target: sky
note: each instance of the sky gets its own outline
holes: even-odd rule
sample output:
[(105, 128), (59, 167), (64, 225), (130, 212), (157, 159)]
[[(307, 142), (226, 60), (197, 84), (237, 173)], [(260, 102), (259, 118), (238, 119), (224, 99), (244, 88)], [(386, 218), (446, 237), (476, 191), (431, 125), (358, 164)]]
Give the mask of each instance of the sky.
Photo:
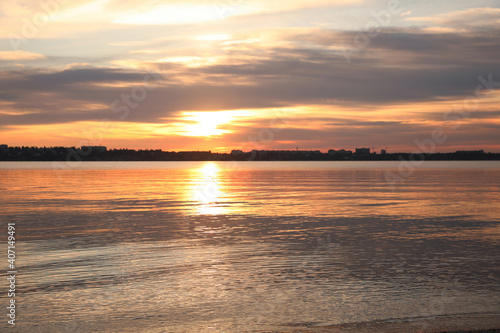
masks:
[(315, 0), (266, 1), (262, 0), (194, 0), (188, 1), (128, 0), (5, 0), (0, 3), (0, 143), (12, 146), (63, 146), (102, 145), (112, 148), (183, 150), (209, 150), (226, 153), (233, 149), (353, 149), (357, 147), (371, 147), (393, 152), (426, 150), (440, 152), (481, 149), (500, 153), (500, 1), (424, 0)]

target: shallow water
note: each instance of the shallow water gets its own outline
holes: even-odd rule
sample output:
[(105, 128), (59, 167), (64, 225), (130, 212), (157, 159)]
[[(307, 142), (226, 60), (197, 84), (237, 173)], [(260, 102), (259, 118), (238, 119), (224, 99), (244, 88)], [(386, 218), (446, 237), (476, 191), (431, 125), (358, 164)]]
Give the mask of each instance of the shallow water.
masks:
[[(386, 171), (396, 172), (400, 162), (249, 162), (245, 163), (195, 162), (119, 162), (67, 164), (6, 162), (0, 164), (0, 215), (6, 240), (7, 222), (16, 222), (17, 242), (17, 330), (29, 332), (145, 331), (172, 332), (252, 331), (290, 328), (302, 325), (328, 325), (379, 320), (395, 320), (465, 313), (497, 313), (500, 306), (500, 278), (498, 268), (500, 233), (500, 162), (425, 162), (394, 188), (385, 180)], [(4, 305), (8, 302), (4, 291), (0, 296)]]

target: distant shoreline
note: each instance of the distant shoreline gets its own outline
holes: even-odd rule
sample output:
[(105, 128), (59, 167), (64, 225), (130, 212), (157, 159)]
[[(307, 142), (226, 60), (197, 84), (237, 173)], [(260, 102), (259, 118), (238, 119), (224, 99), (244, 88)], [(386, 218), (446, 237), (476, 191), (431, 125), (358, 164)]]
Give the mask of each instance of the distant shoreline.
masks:
[(368, 148), (360, 148), (355, 151), (343, 150), (330, 150), (326, 153), (316, 150), (254, 150), (246, 152), (239, 150), (234, 150), (230, 153), (213, 153), (209, 151), (181, 151), (177, 152), (171, 151), (154, 150), (108, 149), (102, 146), (66, 147), (9, 147), (5, 145), (0, 145), (0, 162), (5, 161), (56, 161), (65, 162), (98, 161), (102, 162), (109, 161), (115, 162), (128, 161), (407, 161), (417, 164), (423, 161), (485, 161), (500, 160), (500, 153), (485, 152), (481, 150), (471, 151), (458, 151), (450, 153), (427, 153), (420, 151), (409, 153), (404, 152), (394, 153), (387, 153), (384, 149), (379, 153), (373, 152)]

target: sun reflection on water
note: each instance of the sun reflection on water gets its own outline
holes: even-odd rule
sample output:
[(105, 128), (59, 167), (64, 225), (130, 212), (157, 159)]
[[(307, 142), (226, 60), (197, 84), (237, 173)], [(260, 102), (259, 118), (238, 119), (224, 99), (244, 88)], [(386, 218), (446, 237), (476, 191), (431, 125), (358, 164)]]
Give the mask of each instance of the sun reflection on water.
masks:
[(198, 215), (216, 215), (223, 214), (225, 211), (223, 206), (219, 201), (223, 193), (219, 183), (220, 173), (220, 168), (214, 163), (210, 162), (205, 164), (200, 168), (194, 171), (198, 174), (196, 175), (192, 193), (193, 199), (196, 203), (196, 211)]

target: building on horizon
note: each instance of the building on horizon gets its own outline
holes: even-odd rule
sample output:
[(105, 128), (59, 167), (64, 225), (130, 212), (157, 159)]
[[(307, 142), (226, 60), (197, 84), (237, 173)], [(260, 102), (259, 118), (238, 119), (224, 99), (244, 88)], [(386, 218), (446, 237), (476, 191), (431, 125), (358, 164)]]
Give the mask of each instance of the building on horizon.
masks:
[(263, 155), (268, 154), (281, 154), (298, 155), (317, 154), (321, 154), (320, 150), (252, 150), (252, 153), (263, 154)]
[(331, 156), (344, 157), (348, 157), (352, 156), (353, 152), (349, 150), (342, 149), (338, 150), (331, 149), (329, 150), (328, 151), (328, 155)]
[(318, 150), (252, 150), (251, 152), (254, 157), (268, 159), (272, 160), (277, 159), (291, 159), (291, 160), (303, 158), (316, 158), (323, 154)]
[(359, 156), (360, 155), (370, 155), (370, 150), (372, 149), (368, 148), (356, 148), (355, 150), (355, 154)]

